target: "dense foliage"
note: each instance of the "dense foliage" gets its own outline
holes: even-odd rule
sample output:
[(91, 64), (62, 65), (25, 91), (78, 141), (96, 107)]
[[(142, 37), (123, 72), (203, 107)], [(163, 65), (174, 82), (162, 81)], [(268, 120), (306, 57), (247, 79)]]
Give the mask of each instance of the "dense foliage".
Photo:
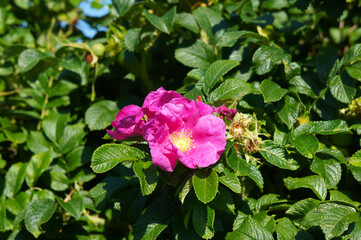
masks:
[[(315, 0), (208, 0), (160, 0), (67, 1), (47, 0), (0, 0), (0, 239), (178, 239), (291, 239), (361, 239), (360, 193), (361, 173), (361, 88), (361, 0)], [(234, 119), (222, 116), (227, 128), (227, 148), (217, 163), (208, 167), (191, 169), (179, 163), (173, 171), (165, 171), (153, 164), (148, 144), (140, 137), (114, 141), (104, 129), (112, 130), (111, 125), (120, 109), (130, 104), (141, 105), (146, 95), (162, 86), (167, 90), (175, 90), (186, 98), (217, 107), (224, 105), (239, 112)]]

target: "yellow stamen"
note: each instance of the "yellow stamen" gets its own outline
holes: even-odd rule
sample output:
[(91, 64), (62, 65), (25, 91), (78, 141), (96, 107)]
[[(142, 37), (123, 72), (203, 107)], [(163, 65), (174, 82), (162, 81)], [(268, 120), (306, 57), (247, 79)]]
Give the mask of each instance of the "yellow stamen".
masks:
[(183, 129), (177, 132), (174, 132), (168, 136), (170, 140), (180, 151), (185, 152), (186, 152), (193, 148), (194, 148), (195, 144), (192, 136), (192, 132), (188, 129)]

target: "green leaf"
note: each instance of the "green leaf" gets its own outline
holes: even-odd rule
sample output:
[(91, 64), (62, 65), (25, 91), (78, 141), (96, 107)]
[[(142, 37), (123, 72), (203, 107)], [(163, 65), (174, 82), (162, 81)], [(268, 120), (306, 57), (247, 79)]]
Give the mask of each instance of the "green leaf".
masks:
[(31, 131), (29, 135), (29, 137), (26, 143), (30, 150), (34, 153), (40, 153), (48, 151), (51, 146), (51, 142), (48, 141), (45, 137), (41, 131)]
[(218, 175), (218, 178), (221, 183), (226, 186), (234, 192), (237, 193), (241, 193), (242, 191), (242, 187), (239, 179), (236, 174), (232, 172), (227, 168), (225, 168), (223, 172)]
[(64, 130), (63, 134), (59, 140), (59, 142), (57, 152), (59, 152), (63, 154), (65, 154), (72, 150), (73, 148), (77, 147), (80, 143), (85, 134), (85, 133), (84, 129), (85, 125), (81, 123), (77, 123), (79, 124), (70, 125), (66, 126)]
[(175, 212), (175, 210), (172, 202), (163, 195), (161, 198), (157, 198), (146, 210), (144, 214), (139, 217), (134, 225), (134, 240), (156, 240), (159, 235), (168, 225), (170, 223)]
[(140, 36), (141, 28), (130, 28), (126, 33), (124, 39), (124, 43), (126, 47), (129, 51), (134, 52), (136, 49), (140, 40), (139, 38)]
[(335, 98), (341, 102), (346, 103), (351, 103), (356, 94), (355, 81), (351, 78), (350, 78), (348, 74), (342, 74), (342, 76), (338, 75), (334, 77), (329, 79), (328, 85), (331, 93)]
[(337, 190), (331, 190), (330, 193), (330, 201), (337, 201), (346, 203), (351, 205), (357, 208), (360, 206), (360, 202), (354, 201), (350, 199), (347, 195)]
[(62, 198), (56, 197), (56, 199), (57, 201), (62, 208), (69, 213), (77, 220), (79, 220), (82, 214), (83, 206), (83, 200), (81, 196), (77, 195), (73, 196), (72, 197), (69, 201), (66, 202), (61, 199)]
[(26, 163), (19, 162), (12, 165), (11, 166), (7, 171), (5, 177), (5, 183), (6, 181), (5, 188), (5, 194), (8, 198), (12, 198), (16, 193), (20, 191), (22, 185), (25, 178), (27, 166), (27, 163)]
[(311, 77), (305, 76), (296, 76), (290, 80), (290, 86), (288, 87), (289, 91), (297, 93), (302, 94), (309, 96), (313, 98), (316, 98), (319, 91), (319, 88), (315, 82)]
[(95, 150), (92, 156), (91, 163), (91, 167), (95, 173), (102, 173), (108, 171), (117, 165), (118, 163), (126, 161), (136, 161), (141, 159), (145, 156), (141, 151), (136, 148), (121, 144), (104, 144)]
[(53, 152), (51, 148), (49, 151), (42, 153), (33, 155), (30, 160), (27, 166), (26, 173), (26, 182), (30, 188), (31, 187), (34, 186), (39, 177), (42, 175), (45, 170), (47, 170), (51, 163), (53, 159)]
[(266, 209), (271, 206), (278, 203), (283, 203), (288, 201), (281, 199), (279, 195), (277, 194), (267, 194), (262, 196), (257, 200), (256, 206), (255, 204), (255, 209), (258, 213), (261, 210)]
[(133, 169), (139, 180), (141, 189), (143, 195), (148, 195), (152, 193), (155, 189), (157, 185), (157, 176), (158, 174), (156, 166), (151, 162), (153, 161), (148, 161), (144, 162), (140, 160), (137, 161), (133, 163)]
[(308, 188), (312, 190), (317, 196), (319, 199), (324, 200), (326, 199), (327, 191), (326, 183), (322, 177), (317, 175), (311, 175), (313, 176), (309, 176), (301, 178), (296, 178), (288, 177), (283, 179), (285, 185), (287, 189), (292, 190), (302, 188)]
[(233, 151), (232, 152), (228, 158), (227, 157), (227, 162), (234, 171), (237, 176), (246, 176), (252, 179), (261, 190), (262, 192), (263, 188), (263, 178), (261, 173), (256, 167), (251, 164), (246, 162), (246, 160), (242, 158)]
[(259, 239), (266, 240), (273, 240), (272, 234), (269, 232), (255, 220), (251, 217), (247, 216), (240, 226), (240, 227), (235, 230), (235, 231), (227, 233), (226, 238), (226, 240), (235, 240), (239, 239), (252, 240), (261, 240)]
[(286, 214), (293, 216), (291, 217), (299, 218), (304, 216), (310, 211), (316, 207), (322, 202), (320, 201), (312, 198), (308, 198), (299, 201), (292, 205), (286, 212)]
[(280, 240), (292, 240), (296, 239), (295, 236), (297, 235), (298, 231), (297, 227), (293, 224), (291, 220), (287, 218), (282, 218), (280, 219), (279, 219), (277, 224), (276, 227), (277, 239)]
[(349, 159), (349, 163), (354, 166), (359, 167), (361, 167), (361, 150), (358, 151), (352, 155), (353, 156)]
[(93, 200), (96, 209), (103, 210), (106, 205), (108, 201), (116, 190), (126, 187), (130, 185), (130, 182), (120, 177), (107, 177), (89, 191), (89, 195)]
[(346, 70), (349, 75), (353, 78), (359, 81), (361, 81), (361, 62), (358, 62), (349, 67), (346, 67)]
[(88, 126), (90, 130), (101, 130), (106, 128), (106, 127), (110, 125), (111, 121), (115, 120), (115, 117), (118, 111), (119, 111), (115, 102), (107, 100), (103, 100), (96, 103), (92, 105), (86, 110), (85, 115), (85, 121)]
[(170, 34), (172, 30), (175, 19), (176, 13), (176, 8), (174, 7), (167, 12), (161, 17), (159, 17), (149, 13), (147, 10), (144, 10), (144, 12), (145, 16), (150, 23), (155, 27), (161, 31), (165, 33)]
[(291, 158), (291, 157), (286, 151), (283, 146), (280, 145), (270, 140), (267, 140), (263, 142), (262, 147), (259, 151), (266, 161), (271, 164), (283, 169), (296, 170), (299, 166), (298, 162)]
[(209, 66), (210, 64), (216, 60), (216, 56), (213, 50), (205, 43), (199, 40), (198, 39), (195, 43), (189, 46), (179, 48), (175, 50), (175, 58), (180, 62), (186, 66), (194, 68), (205, 68)]
[(79, 87), (78, 86), (78, 85), (66, 80), (61, 80), (52, 87), (49, 91), (49, 98), (60, 96), (68, 95), (74, 90)]
[(66, 171), (58, 165), (55, 165), (51, 167), (50, 174), (50, 180), (51, 178), (50, 187), (55, 191), (63, 191), (67, 189), (70, 182), (66, 174)]
[(268, 46), (264, 45), (259, 48), (256, 51), (253, 56), (252, 61), (255, 66), (255, 71), (258, 75), (262, 75), (267, 73), (271, 71), (274, 66), (282, 63), (282, 59), (286, 57), (286, 56), (281, 48), (273, 46)]
[(266, 38), (262, 36), (257, 33), (245, 30), (241, 30), (243, 31), (230, 31), (222, 34), (219, 42), (218, 45), (222, 47), (233, 47), (239, 39), (243, 38), (250, 39), (258, 41), (262, 44), (267, 45), (269, 44), (269, 40)]
[(211, 169), (207, 169), (203, 170), (199, 170), (193, 175), (192, 180), (193, 186), (197, 197), (201, 202), (206, 203), (212, 201), (215, 197), (217, 193), (218, 189), (218, 177), (216, 171), (215, 171)]
[(315, 59), (315, 62), (318, 76), (319, 76), (324, 83), (326, 83), (332, 69), (337, 59), (337, 53), (336, 49), (322, 49), (317, 55)]
[(14, 0), (15, 5), (25, 10), (29, 9), (30, 7), (30, 1), (28, 0)]
[(329, 203), (324, 203), (315, 208), (306, 214), (301, 224), (307, 228), (314, 226), (320, 226), (325, 235), (326, 239), (332, 239), (333, 237), (337, 237), (341, 235), (348, 227), (349, 223), (353, 222), (359, 218), (359, 217), (354, 208), (346, 205), (336, 203), (328, 202)]
[(188, 179), (183, 186), (180, 193), (179, 194), (179, 199), (183, 205), (185, 199), (189, 192), (192, 188), (193, 187), (192, 183), (192, 179)]
[(197, 7), (192, 13), (200, 27), (206, 34), (209, 40), (210, 44), (215, 45), (216, 43), (216, 38), (213, 32), (213, 27), (217, 24), (222, 20), (222, 15), (221, 17), (219, 13), (214, 10), (210, 8), (202, 7)]
[(231, 192), (222, 186), (219, 186), (218, 190), (219, 192), (216, 196), (211, 202), (210, 204), (216, 209), (230, 213), (234, 215), (236, 215), (235, 211), (236, 207), (234, 203), (234, 201)]
[(341, 166), (336, 160), (330, 159), (321, 159), (317, 157), (315, 157), (310, 167), (311, 171), (318, 174), (324, 178), (327, 188), (330, 189), (335, 188), (341, 179)]
[(291, 129), (297, 120), (299, 113), (301, 105), (301, 104), (292, 97), (286, 95), (280, 103), (279, 110), (277, 113), (277, 114), (283, 122), (287, 125), (289, 129)]
[(194, 16), (192, 14), (185, 12), (181, 12), (183, 13), (178, 13), (176, 14), (175, 23), (176, 24), (183, 27), (188, 29), (193, 32), (197, 34), (199, 33), (199, 27)]
[(262, 82), (260, 86), (260, 90), (263, 96), (265, 102), (272, 102), (279, 101), (287, 92), (287, 90), (282, 88), (277, 84), (270, 80), (267, 79), (263, 81)]
[(197, 202), (193, 208), (192, 217), (193, 226), (197, 233), (204, 239), (209, 239), (213, 238), (215, 232), (214, 228), (215, 214), (215, 210), (210, 207), (210, 206)]
[(232, 78), (226, 80), (218, 86), (215, 90), (210, 93), (208, 100), (211, 102), (220, 101), (218, 100), (235, 99), (240, 98), (252, 92), (254, 87), (250, 84), (241, 79)]
[(14, 69), (13, 64), (9, 62), (5, 62), (1, 67), (0, 65), (0, 76), (8, 76), (14, 73)]
[(351, 133), (346, 122), (343, 120), (336, 119), (338, 120), (322, 121), (311, 121), (303, 124), (296, 128), (293, 132), (293, 137), (296, 138), (301, 135), (306, 134), (311, 134), (330, 135), (340, 133)]
[(41, 233), (42, 233), (40, 229), (39, 229), (42, 224), (47, 222), (50, 220), (56, 209), (57, 205), (56, 203), (49, 199), (39, 199), (35, 201), (30, 202), (26, 212), (25, 219), (25, 226), (28, 231), (33, 234), (36, 239)]
[(361, 44), (355, 44), (345, 53), (341, 61), (341, 67), (349, 66), (359, 61), (361, 61)]
[(297, 151), (307, 158), (313, 158), (318, 148), (319, 142), (317, 138), (313, 135), (301, 135), (293, 139), (291, 139), (291, 143), (296, 147)]
[(231, 60), (220, 60), (213, 62), (207, 69), (205, 76), (204, 85), (204, 89), (206, 93), (209, 93), (212, 88), (213, 88), (220, 78), (232, 69), (239, 65), (240, 64), (236, 62)]
[(52, 61), (56, 60), (55, 58), (51, 57), (50, 57), (36, 49), (27, 49), (22, 52), (21, 53), (18, 59), (18, 65), (21, 73), (22, 73), (26, 72), (34, 68), (39, 62), (43, 60), (46, 61)]
[(53, 143), (58, 143), (60, 139), (63, 135), (65, 127), (67, 123), (69, 116), (69, 114), (63, 114), (53, 111), (49, 113), (49, 114), (42, 122), (42, 127), (45, 134)]

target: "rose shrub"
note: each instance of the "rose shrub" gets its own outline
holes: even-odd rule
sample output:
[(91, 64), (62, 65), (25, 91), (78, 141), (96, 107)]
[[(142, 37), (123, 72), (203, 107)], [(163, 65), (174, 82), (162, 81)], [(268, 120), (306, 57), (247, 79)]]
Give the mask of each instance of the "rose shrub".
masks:
[(178, 239), (222, 239), (289, 240), (298, 239), (361, 240), (360, 192), (361, 174), (361, 93), (360, 89), (361, 73), (361, 0), (307, 0), (229, 0), (225, 1), (133, 0), (1, 0), (0, 8), (0, 239)]

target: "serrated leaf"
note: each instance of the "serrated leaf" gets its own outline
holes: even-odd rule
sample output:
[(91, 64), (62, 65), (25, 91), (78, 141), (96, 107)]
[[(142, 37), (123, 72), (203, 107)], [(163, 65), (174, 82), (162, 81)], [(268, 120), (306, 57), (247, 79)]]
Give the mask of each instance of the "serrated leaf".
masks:
[(265, 45), (267, 45), (269, 44), (269, 40), (263, 36), (262, 36), (257, 33), (245, 30), (241, 30), (243, 31), (230, 31), (222, 34), (219, 42), (218, 45), (222, 47), (233, 47), (239, 39), (244, 38), (249, 39), (253, 39)]
[(321, 159), (317, 157), (315, 157), (310, 167), (311, 171), (318, 174), (323, 177), (324, 180), (328, 189), (331, 189), (336, 187), (338, 183), (341, 179), (341, 165), (336, 161), (332, 159)]
[(233, 79), (228, 79), (221, 83), (220, 86), (210, 93), (209, 96), (208, 101), (213, 102), (221, 100), (232, 99), (236, 99), (244, 96), (252, 92), (254, 87), (250, 84), (241, 79), (231, 78)]
[(261, 240), (259, 239), (266, 240), (273, 240), (271, 233), (270, 233), (262, 226), (255, 220), (251, 217), (247, 216), (242, 223), (239, 228), (232, 232), (227, 233), (226, 238), (226, 240), (236, 240), (240, 239), (255, 240)]
[(199, 235), (204, 239), (209, 239), (213, 238), (215, 232), (214, 228), (215, 214), (215, 210), (210, 207), (210, 206), (197, 202), (194, 207), (193, 209), (192, 216), (192, 220), (194, 228)]
[(324, 200), (326, 199), (327, 192), (327, 188), (324, 180), (321, 176), (315, 175), (311, 175), (313, 176), (309, 176), (301, 178), (296, 178), (288, 177), (283, 179), (285, 185), (287, 189), (292, 190), (302, 188), (308, 188), (312, 190), (316, 195), (319, 199)]
[(358, 151), (352, 155), (353, 156), (349, 159), (349, 163), (354, 166), (359, 167), (361, 167), (361, 150)]
[(159, 17), (150, 13), (146, 10), (144, 10), (145, 16), (150, 23), (161, 31), (165, 33), (170, 34), (172, 30), (175, 19), (176, 13), (176, 8), (174, 7), (167, 12), (161, 17)]
[(130, 185), (129, 181), (123, 178), (119, 177), (107, 177), (104, 179), (89, 191), (89, 195), (92, 200), (93, 198), (94, 205), (97, 209), (102, 210), (106, 205), (108, 201), (113, 194), (113, 193), (119, 189), (126, 187)]
[(331, 190), (330, 193), (330, 201), (337, 201), (347, 203), (357, 208), (360, 206), (360, 202), (354, 201), (350, 199), (347, 195), (337, 190)]
[(145, 156), (141, 151), (136, 148), (121, 144), (104, 144), (95, 150), (92, 156), (91, 163), (91, 167), (95, 173), (102, 173), (108, 171), (117, 165), (118, 163), (126, 161), (136, 161), (141, 159)]
[(313, 98), (316, 98), (319, 91), (319, 88), (315, 82), (311, 77), (305, 76), (294, 76), (290, 81), (289, 91), (297, 93), (302, 94), (309, 96)]
[(192, 14), (185, 12), (181, 12), (183, 13), (178, 13), (176, 14), (175, 23), (176, 24), (188, 29), (193, 32), (195, 33), (199, 33), (199, 27), (194, 16)]
[(199, 170), (193, 175), (192, 180), (193, 186), (197, 197), (201, 202), (206, 203), (212, 201), (215, 197), (217, 193), (218, 189), (218, 177), (216, 171), (215, 171), (211, 169), (207, 169), (203, 170)]
[(349, 67), (346, 67), (346, 70), (349, 75), (353, 78), (359, 81), (361, 81), (361, 62), (358, 62)]
[(291, 143), (296, 147), (297, 151), (307, 158), (313, 158), (318, 148), (319, 142), (317, 138), (313, 135), (301, 135), (293, 139), (291, 139)]
[(139, 180), (141, 189), (143, 195), (148, 195), (152, 193), (156, 187), (157, 185), (157, 169), (155, 165), (150, 161), (149, 161), (144, 162), (140, 160), (133, 163), (133, 169)]
[(271, 71), (273, 67), (277, 64), (281, 64), (282, 63), (282, 59), (286, 57), (286, 56), (281, 48), (273, 46), (268, 46), (264, 45), (259, 48), (256, 51), (253, 56), (252, 61), (255, 66), (255, 71), (258, 75), (262, 75), (267, 73)]
[(301, 104), (292, 97), (291, 97), (287, 95), (283, 98), (284, 100), (280, 102), (279, 110), (277, 113), (277, 114), (283, 122), (287, 125), (289, 129), (291, 129), (297, 120), (299, 113)]
[(293, 137), (297, 137), (304, 134), (311, 134), (330, 135), (340, 133), (351, 133), (346, 122), (343, 120), (336, 119), (338, 120), (322, 121), (311, 121), (303, 124), (296, 128), (293, 132)]
[(359, 61), (361, 61), (361, 44), (355, 44), (345, 53), (341, 61), (341, 67), (348, 66), (353, 64)]
[(139, 28), (130, 28), (126, 33), (124, 39), (124, 43), (126, 47), (129, 51), (133, 52), (135, 51), (138, 44), (140, 40), (139, 38), (140, 36), (141, 29)]
[(277, 194), (268, 194), (261, 196), (257, 201), (255, 208), (255, 209), (258, 213), (259, 211), (268, 207), (274, 204), (279, 203), (283, 203), (287, 201), (282, 199), (281, 199), (279, 195)]
[(287, 92), (287, 90), (282, 88), (277, 84), (270, 80), (267, 79), (263, 81), (262, 82), (260, 86), (260, 90), (263, 96), (265, 102), (272, 102), (279, 101)]
[(348, 206), (341, 204), (329, 202), (330, 203), (324, 203), (315, 208), (306, 214), (301, 224), (307, 228), (314, 226), (320, 226), (325, 235), (326, 239), (332, 239), (333, 237), (337, 237), (341, 235), (347, 228), (349, 223), (353, 222), (358, 219), (358, 215), (353, 207)]
[(262, 147), (259, 151), (266, 161), (271, 164), (283, 169), (296, 170), (299, 166), (298, 162), (291, 158), (291, 157), (286, 151), (283, 146), (280, 145), (270, 140), (267, 140), (263, 142)]
[(168, 225), (172, 219), (175, 212), (172, 202), (168, 199), (163, 196), (161, 198), (157, 198), (151, 205), (149, 205), (144, 214), (139, 217), (134, 225), (134, 240), (156, 240), (159, 235)]
[(263, 178), (261, 172), (254, 166), (249, 163), (247, 163), (245, 159), (242, 158), (233, 151), (232, 152), (228, 158), (227, 157), (227, 162), (233, 170), (237, 176), (246, 176), (252, 179), (261, 190), (262, 192), (263, 188)]
[(57, 205), (56, 203), (49, 199), (38, 199), (38, 200), (31, 202), (27, 209), (25, 217), (25, 226), (28, 231), (33, 234), (36, 239), (41, 233), (40, 229), (39, 229), (42, 224), (45, 223), (50, 220), (56, 209)]
[(175, 58), (180, 62), (186, 66), (194, 68), (205, 68), (209, 66), (210, 64), (216, 60), (216, 56), (213, 50), (205, 43), (199, 40), (198, 39), (195, 43), (189, 46), (179, 48), (175, 50)]
[(215, 85), (220, 78), (228, 72), (235, 67), (239, 65), (240, 64), (236, 62), (231, 60), (219, 60), (214, 62), (207, 68), (207, 70), (205, 75), (204, 84), (204, 89), (206, 93), (210, 93), (209, 92)]
[(335, 98), (341, 102), (346, 103), (351, 103), (356, 93), (355, 82), (352, 78), (350, 78), (348, 74), (342, 74), (342, 76), (338, 75), (334, 77), (329, 79), (328, 85), (331, 93)]
[(62, 198), (57, 197), (56, 199), (59, 204), (63, 209), (69, 213), (77, 220), (79, 220), (82, 214), (83, 206), (83, 201), (82, 197), (78, 196), (73, 196), (70, 200), (66, 202), (61, 199)]
[(20, 191), (22, 185), (25, 178), (27, 166), (27, 163), (26, 163), (19, 162), (12, 165), (11, 166), (7, 171), (5, 177), (5, 191), (4, 189), (5, 194), (8, 198), (12, 198), (16, 193)]
[(119, 111), (115, 102), (107, 100), (103, 100), (91, 105), (86, 111), (85, 114), (85, 121), (88, 126), (90, 130), (100, 130), (104, 129), (110, 125), (112, 120), (114, 120), (117, 113)]
[(298, 232), (298, 231), (297, 227), (293, 224), (291, 220), (287, 218), (283, 218), (279, 220), (276, 226), (277, 239), (280, 240), (294, 240), (296, 235)]
[(320, 201), (312, 198), (308, 198), (299, 201), (292, 205), (286, 212), (286, 214), (290, 215), (296, 218), (299, 218), (304, 216), (310, 211), (316, 207), (322, 202)]
[(39, 177), (42, 175), (45, 170), (47, 170), (51, 163), (53, 159), (53, 152), (51, 148), (49, 151), (42, 153), (33, 155), (30, 160), (27, 166), (25, 180), (26, 178), (26, 182), (30, 188), (31, 187), (34, 186)]
[(53, 61), (57, 59), (50, 57), (36, 49), (25, 49), (19, 56), (18, 61), (19, 70), (23, 73), (28, 71), (34, 68), (40, 61), (44, 60)]
[(219, 174), (218, 178), (221, 183), (226, 186), (234, 192), (237, 193), (241, 193), (242, 191), (242, 187), (240, 181), (235, 173), (231, 172), (228, 168), (225, 168), (223, 172)]

